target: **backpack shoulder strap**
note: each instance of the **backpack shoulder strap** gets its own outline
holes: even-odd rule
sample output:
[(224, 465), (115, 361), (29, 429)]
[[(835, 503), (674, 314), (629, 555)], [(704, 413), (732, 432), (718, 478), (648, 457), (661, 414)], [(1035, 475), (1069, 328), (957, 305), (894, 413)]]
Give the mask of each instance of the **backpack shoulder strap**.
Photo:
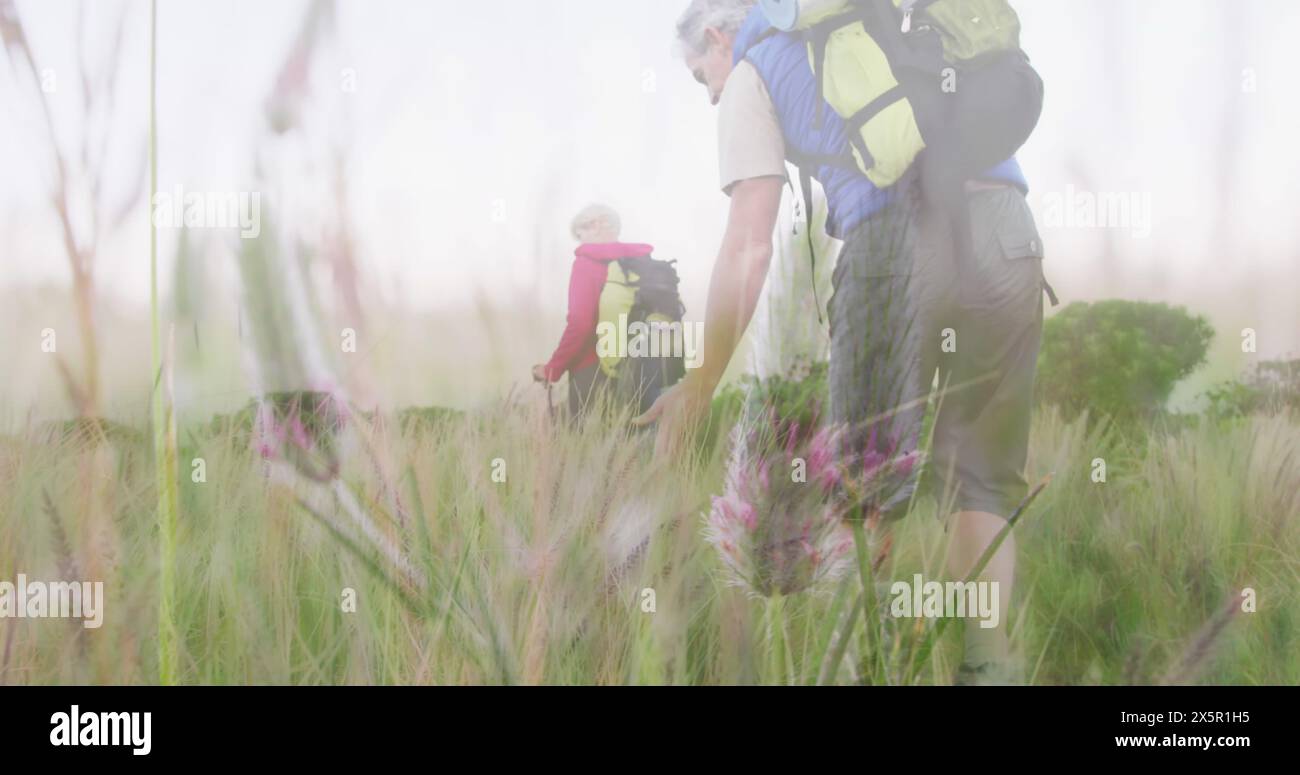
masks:
[(608, 268), (606, 278), (606, 284), (630, 285), (631, 281), (631, 276), (627, 267), (623, 264), (624, 259), (619, 259), (607, 263)]
[[(819, 325), (824, 322), (821, 312), (821, 307), (816, 284), (816, 251), (812, 233), (814, 223), (812, 210), (813, 200), (812, 177), (807, 164), (797, 165), (800, 183), (800, 195), (802, 199), (805, 218), (805, 228), (810, 260), (811, 278), (815, 307), (817, 312)], [(787, 171), (787, 181), (793, 191), (793, 184), (790, 180)], [(797, 234), (797, 224), (794, 232)]]
[(823, 128), (825, 102), (824, 76), (826, 53), (830, 36), (834, 31), (845, 25), (841, 18), (835, 17), (812, 27), (805, 31), (804, 36), (810, 50), (810, 62), (815, 88), (814, 115), (812, 126), (815, 131)]

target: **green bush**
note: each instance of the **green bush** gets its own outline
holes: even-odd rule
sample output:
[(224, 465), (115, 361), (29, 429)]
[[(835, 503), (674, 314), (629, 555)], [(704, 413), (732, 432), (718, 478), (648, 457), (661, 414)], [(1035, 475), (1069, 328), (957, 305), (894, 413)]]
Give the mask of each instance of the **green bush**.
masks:
[(1057, 405), (1071, 418), (1086, 409), (1094, 417), (1105, 416), (1117, 421), (1148, 420), (1161, 412), (1174, 386), (1204, 362), (1214, 330), (1203, 317), (1160, 303), (1109, 300), (1092, 304), (1074, 303), (1046, 322), (1037, 379), (1039, 401)]
[(818, 428), (829, 418), (828, 363), (799, 361), (785, 374), (761, 378), (748, 374), (722, 389), (713, 400), (708, 433), (704, 441), (704, 448), (711, 448), (729, 435), (737, 422), (749, 411), (750, 422), (756, 421), (762, 413), (773, 412), (775, 421), (772, 427), (780, 438), (791, 427), (802, 429)]
[(1219, 384), (1204, 394), (1208, 401), (1208, 414), (1220, 417), (1244, 416), (1258, 412), (1275, 413), (1289, 409), (1300, 411), (1300, 359), (1266, 361), (1258, 363), (1240, 379)]

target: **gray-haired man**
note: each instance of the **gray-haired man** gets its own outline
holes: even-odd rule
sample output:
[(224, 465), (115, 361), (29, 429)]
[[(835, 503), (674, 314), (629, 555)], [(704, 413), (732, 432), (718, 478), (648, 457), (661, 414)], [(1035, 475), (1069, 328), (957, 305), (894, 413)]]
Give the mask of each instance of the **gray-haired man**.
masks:
[[(672, 448), (685, 428), (703, 416), (754, 310), (772, 256), (770, 243), (788, 159), (821, 181), (829, 204), (828, 232), (844, 240), (828, 309), (831, 325), (830, 391), (833, 421), (849, 430), (852, 450), (890, 457), (916, 449), (935, 372), (945, 389), (935, 421), (930, 475), (951, 508), (949, 572), (959, 579), (968, 574), (1028, 489), (1024, 478), (1034, 369), (1042, 324), (1041, 242), (1023, 195), (1027, 185), (1013, 159), (968, 183), (974, 250), (972, 271), (962, 274), (979, 287), (957, 289), (950, 228), (941, 216), (923, 206), (914, 188), (904, 183), (882, 191), (854, 170), (819, 162), (848, 148), (843, 125), (827, 106), (817, 127), (811, 122), (817, 93), (803, 43), (796, 35), (772, 34), (752, 0), (693, 0), (679, 21), (678, 34), (688, 67), (719, 108), (719, 151), (722, 189), (732, 198), (729, 218), (709, 290), (703, 365), (661, 398), (640, 422), (660, 421), (659, 449)], [(1005, 616), (1000, 627), (986, 630), (970, 619), (959, 681), (1004, 683), (1019, 680), (1007, 643)], [(998, 583), (1001, 610), (1007, 610), (1014, 576), (1015, 542), (1009, 536), (979, 579)], [(870, 504), (885, 521), (904, 515), (915, 487), (914, 473), (885, 502)]]

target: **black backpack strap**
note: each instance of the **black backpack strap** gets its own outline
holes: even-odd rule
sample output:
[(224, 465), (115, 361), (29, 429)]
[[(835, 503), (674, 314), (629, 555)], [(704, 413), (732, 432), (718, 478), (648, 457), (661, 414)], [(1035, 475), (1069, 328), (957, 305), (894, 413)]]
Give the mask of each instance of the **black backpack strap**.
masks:
[(851, 153), (847, 152), (839, 154), (825, 154), (804, 152), (796, 149), (787, 148), (786, 157), (795, 167), (813, 169), (823, 166), (844, 169), (851, 171), (858, 171), (858, 165)]
[(897, 85), (877, 97), (850, 117), (846, 122), (846, 129), (850, 142), (862, 157), (865, 169), (869, 169), (874, 166), (874, 159), (865, 145), (862, 135), (862, 129), (866, 124), (884, 110), (898, 102), (908, 99), (906, 91), (902, 85)]
[(824, 85), (826, 50), (828, 46), (831, 29), (827, 28), (814, 27), (809, 31), (811, 50), (811, 64), (815, 87), (813, 130), (821, 130), (823, 126), (825, 105), (825, 92)]
[(630, 267), (630, 259), (626, 257), (622, 257), (615, 260), (623, 274), (625, 282), (616, 284), (635, 288), (637, 284), (632, 278), (633, 273)]
[[(802, 201), (806, 224), (805, 228), (810, 254), (810, 266), (812, 273), (812, 284), (815, 306), (817, 311), (819, 324), (823, 322), (820, 301), (818, 297), (816, 282), (816, 264), (815, 247), (812, 236), (813, 219), (812, 214), (813, 196), (812, 192), (811, 175), (807, 170), (811, 165), (807, 162), (816, 156), (811, 154), (801, 154), (787, 150), (787, 158), (796, 165), (799, 173), (800, 185), (798, 195)], [(787, 171), (787, 183), (794, 193), (794, 186)], [(797, 222), (793, 224), (792, 234), (797, 236)]]
[(1043, 284), (1043, 288), (1053, 308), (1059, 306), (1059, 300), (1054, 290), (1048, 281), (1044, 277)]
[(801, 194), (805, 203), (804, 208), (806, 222), (805, 227), (810, 259), (811, 283), (819, 325), (824, 322), (821, 311), (821, 304), (818, 295), (816, 272), (816, 252), (813, 237), (813, 192), (811, 175), (804, 166), (800, 166), (799, 171)]
[[(850, 153), (836, 154), (823, 154), (800, 151), (787, 145), (785, 154), (787, 159), (798, 168), (800, 182), (799, 195), (802, 199), (806, 222), (806, 228), (812, 274), (812, 285), (819, 323), (824, 322), (816, 282), (816, 250), (812, 235), (813, 225), (813, 207), (812, 170), (821, 167), (828, 167), (844, 169), (855, 172), (859, 172), (858, 164)], [(859, 149), (869, 168), (871, 164), (871, 157), (864, 146)], [(793, 193), (794, 187), (787, 172), (787, 180)], [(797, 224), (793, 232), (797, 235)]]
[(897, 102), (907, 99), (906, 91), (902, 85), (897, 85), (878, 96), (850, 117), (847, 122), (849, 129), (855, 133), (859, 132), (862, 126), (884, 110)]

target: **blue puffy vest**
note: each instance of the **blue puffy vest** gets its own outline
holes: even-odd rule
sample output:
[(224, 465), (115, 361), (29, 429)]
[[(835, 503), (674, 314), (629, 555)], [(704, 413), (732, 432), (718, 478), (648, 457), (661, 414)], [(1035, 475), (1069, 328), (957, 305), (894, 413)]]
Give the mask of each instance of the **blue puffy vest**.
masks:
[[(829, 209), (827, 233), (841, 239), (870, 216), (890, 203), (892, 189), (879, 189), (853, 166), (844, 122), (829, 106), (823, 103), (818, 124), (816, 82), (809, 65), (806, 45), (798, 34), (785, 33), (769, 34), (770, 26), (760, 7), (755, 6), (737, 34), (733, 44), (733, 62), (748, 61), (756, 68), (773, 102), (785, 143), (785, 158), (819, 181), (825, 190)], [(1027, 192), (1027, 184), (1016, 160), (1009, 159), (980, 177), (1010, 183)], [(838, 164), (828, 160), (845, 160)]]

